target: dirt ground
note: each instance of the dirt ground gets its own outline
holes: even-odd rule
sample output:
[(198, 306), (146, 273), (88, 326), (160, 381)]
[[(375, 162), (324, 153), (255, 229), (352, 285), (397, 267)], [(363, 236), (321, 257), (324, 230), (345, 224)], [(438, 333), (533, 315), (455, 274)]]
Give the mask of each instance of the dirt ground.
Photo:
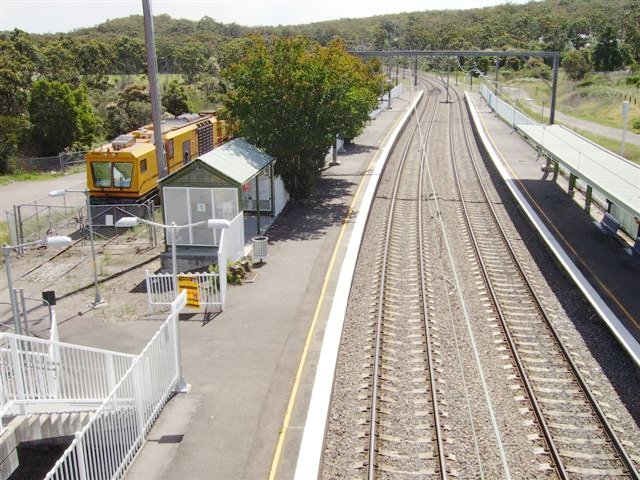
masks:
[[(12, 253), (10, 263), (14, 288), (24, 289), (29, 331), (41, 337), (48, 337), (49, 321), (49, 311), (41, 300), (43, 291), (54, 291), (57, 303), (54, 308), (59, 323), (67, 322), (76, 317), (89, 316), (101, 322), (122, 322), (160, 313), (159, 309), (148, 308), (144, 281), (145, 269), (155, 273), (160, 267), (159, 256), (163, 248), (161, 235), (157, 247), (152, 248), (148, 239), (125, 235), (109, 242), (99, 239), (96, 243), (96, 258), (99, 295), (107, 304), (99, 308), (92, 308), (90, 304), (96, 299), (96, 292), (90, 243), (79, 239), (69, 248), (62, 251), (42, 248), (26, 250), (23, 255)], [(9, 300), (6, 275), (2, 276), (0, 294), (0, 331), (13, 331), (13, 324)]]
[[(163, 310), (151, 310), (148, 306), (144, 287), (145, 269), (154, 272), (160, 269), (159, 256), (163, 249), (163, 232), (156, 233), (158, 246), (153, 247), (144, 233), (126, 234), (112, 241), (96, 234), (96, 260), (99, 294), (107, 302), (104, 307), (93, 309), (90, 305), (96, 297), (90, 242), (80, 239), (80, 231), (71, 235), (75, 243), (65, 250), (40, 248), (25, 249), (23, 254), (11, 253), (10, 266), (13, 288), (24, 290), (29, 332), (47, 338), (49, 329), (49, 310), (42, 301), (42, 292), (54, 290), (57, 301), (56, 315), (60, 323), (70, 322), (79, 317), (89, 317), (99, 322), (120, 322), (157, 314)], [(82, 206), (86, 199), (82, 193), (69, 193), (64, 197), (49, 198), (48, 191), (65, 188), (83, 190), (85, 173), (80, 173), (43, 181), (16, 182), (0, 187), (0, 208), (2, 212), (13, 209), (13, 205), (24, 204), (62, 204)], [(0, 331), (14, 331), (7, 283), (7, 275), (4, 271), (0, 276)], [(2, 269), (6, 270), (4, 261), (0, 260)]]

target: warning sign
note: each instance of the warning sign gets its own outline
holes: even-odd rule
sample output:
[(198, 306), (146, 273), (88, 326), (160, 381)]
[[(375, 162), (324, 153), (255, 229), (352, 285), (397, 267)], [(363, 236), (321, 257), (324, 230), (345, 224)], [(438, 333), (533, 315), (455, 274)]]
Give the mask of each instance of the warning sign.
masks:
[(178, 276), (178, 291), (186, 290), (187, 296), (187, 305), (192, 307), (199, 308), (200, 306), (198, 290), (198, 282), (196, 278), (191, 276)]

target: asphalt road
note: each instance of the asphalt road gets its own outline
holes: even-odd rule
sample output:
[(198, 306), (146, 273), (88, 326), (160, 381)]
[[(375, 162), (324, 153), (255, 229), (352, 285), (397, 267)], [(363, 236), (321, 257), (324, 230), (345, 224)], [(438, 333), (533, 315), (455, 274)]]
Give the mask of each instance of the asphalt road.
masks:
[[(601, 136), (620, 141), (622, 137), (622, 128), (614, 128), (568, 115), (556, 109), (555, 114), (555, 122), (562, 124), (568, 127), (588, 131)], [(525, 90), (506, 87), (503, 89), (510, 97), (523, 98), (527, 98), (528, 94)], [(626, 138), (626, 142), (640, 147), (640, 135), (635, 133), (630, 130), (630, 123), (627, 129)], [(529, 106), (540, 113), (542, 112), (543, 106), (529, 101)], [(548, 120), (550, 111), (548, 103), (544, 108), (544, 118)], [(634, 107), (632, 106), (630, 110), (630, 118), (634, 118)]]
[(86, 177), (84, 172), (39, 181), (14, 182), (4, 186), (0, 186), (0, 214), (4, 218), (4, 212), (8, 210), (12, 211), (14, 205), (27, 204), (34, 204), (34, 202), (45, 205), (62, 205), (65, 200), (67, 205), (74, 206), (84, 205), (85, 201), (85, 197), (80, 193), (68, 193), (64, 199), (60, 197), (55, 198), (49, 197), (48, 193), (53, 190), (62, 189), (75, 189), (82, 190), (86, 185)]

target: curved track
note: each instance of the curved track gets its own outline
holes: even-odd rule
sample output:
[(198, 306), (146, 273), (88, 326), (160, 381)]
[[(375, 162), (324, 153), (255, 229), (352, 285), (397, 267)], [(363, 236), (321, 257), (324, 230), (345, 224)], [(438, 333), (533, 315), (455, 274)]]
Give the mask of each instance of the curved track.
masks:
[[(403, 148), (390, 197), (380, 263), (378, 303), (376, 317), (369, 430), (368, 463), (368, 479), (408, 475), (419, 477), (438, 473), (443, 478), (447, 478), (442, 427), (439, 416), (435, 373), (424, 284), (424, 246), (421, 227), (423, 214), (421, 197), (423, 173), (423, 162), (410, 162), (410, 151), (416, 147), (417, 123)], [(410, 367), (411, 375), (399, 374), (396, 370)], [(398, 288), (399, 283), (410, 288)], [(432, 117), (435, 108), (430, 111)]]

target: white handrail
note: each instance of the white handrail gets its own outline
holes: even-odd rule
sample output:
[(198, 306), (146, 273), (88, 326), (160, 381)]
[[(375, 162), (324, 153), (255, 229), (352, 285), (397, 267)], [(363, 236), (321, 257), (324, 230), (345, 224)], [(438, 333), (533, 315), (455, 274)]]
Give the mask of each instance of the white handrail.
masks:
[[(3, 417), (10, 414), (25, 414), (49, 411), (54, 412), (59, 410), (60, 404), (89, 405), (102, 402), (114, 387), (116, 379), (121, 377), (131, 365), (136, 356), (97, 348), (79, 346), (58, 341), (7, 333), (1, 333), (0, 341), (0, 433), (4, 430)], [(56, 337), (55, 322), (52, 338)]]
[(180, 379), (179, 359), (176, 353), (179, 349), (176, 331), (179, 314), (186, 302), (186, 292), (182, 291), (172, 306), (172, 312), (130, 367), (90, 420), (81, 431), (77, 433), (71, 444), (44, 479), (106, 479), (121, 478), (142, 444), (148, 432)]

